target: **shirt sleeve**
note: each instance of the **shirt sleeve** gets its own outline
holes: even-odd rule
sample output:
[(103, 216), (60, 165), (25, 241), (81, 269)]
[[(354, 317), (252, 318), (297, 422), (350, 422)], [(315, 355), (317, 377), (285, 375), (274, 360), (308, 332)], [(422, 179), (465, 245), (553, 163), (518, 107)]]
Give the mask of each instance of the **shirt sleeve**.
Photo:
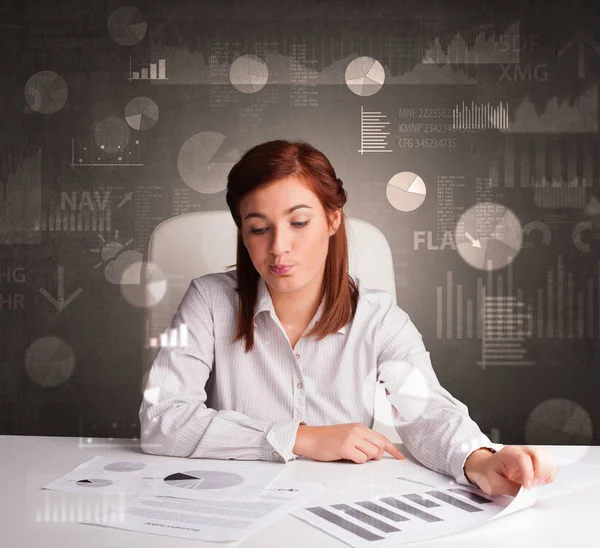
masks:
[(139, 413), (141, 427), (140, 442), (141, 449), (147, 453), (178, 457), (272, 461), (285, 462), (296, 458), (293, 449), (300, 420), (257, 420), (234, 410), (217, 410), (206, 407), (206, 384), (214, 364), (214, 321), (207, 294), (197, 278), (191, 282), (171, 322), (170, 328), (178, 329), (182, 323), (187, 326), (188, 342), (185, 347), (162, 347), (153, 362), (149, 372)]
[(406, 312), (392, 302), (384, 315), (376, 335), (378, 353), (377, 364), (377, 380), (383, 384), (388, 401), (392, 404), (393, 425), (411, 454), (423, 465), (437, 472), (453, 477), (458, 484), (471, 485), (464, 472), (465, 461), (472, 452), (482, 447), (488, 447), (497, 451), (504, 445), (492, 442), (469, 416), (468, 407), (455, 398), (441, 386), (432, 366), (429, 353), (425, 348), (420, 334)]

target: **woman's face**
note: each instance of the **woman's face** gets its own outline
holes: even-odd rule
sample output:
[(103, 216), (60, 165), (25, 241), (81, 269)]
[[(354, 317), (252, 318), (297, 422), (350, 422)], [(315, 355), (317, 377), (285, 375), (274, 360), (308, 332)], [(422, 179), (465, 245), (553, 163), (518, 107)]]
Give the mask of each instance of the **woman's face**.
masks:
[[(240, 212), (242, 220), (242, 238), (245, 242), (251, 259), (255, 267), (266, 283), (277, 291), (288, 292), (297, 290), (314, 281), (320, 285), (329, 246), (330, 230), (325, 211), (316, 195), (297, 177), (288, 177), (256, 190), (244, 197), (240, 203)], [(337, 230), (341, 221), (341, 211), (337, 210), (331, 216), (332, 230)], [(279, 274), (271, 269), (271, 265), (286, 265), (294, 267), (285, 273)]]

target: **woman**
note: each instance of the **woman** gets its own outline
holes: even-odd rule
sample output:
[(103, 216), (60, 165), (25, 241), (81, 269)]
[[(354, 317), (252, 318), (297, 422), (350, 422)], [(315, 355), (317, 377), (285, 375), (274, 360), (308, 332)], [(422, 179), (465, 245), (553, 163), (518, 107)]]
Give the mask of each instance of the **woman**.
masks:
[(150, 453), (176, 456), (287, 462), (299, 455), (324, 462), (345, 459), (358, 463), (381, 459), (385, 451), (401, 461), (404, 457), (386, 437), (372, 430), (376, 381), (381, 382), (392, 405), (395, 426), (407, 448), (424, 466), (455, 478), (458, 483), (477, 485), (489, 494), (516, 494), (521, 484), (553, 482), (557, 469), (551, 458), (527, 447), (507, 447), (492, 443), (469, 417), (467, 408), (439, 384), (418, 330), (388, 292), (363, 287), (349, 275), (345, 217), (342, 209), (348, 196), (326, 156), (307, 143), (276, 140), (249, 149), (229, 172), (226, 200), (238, 229), (236, 270), (205, 275), (191, 281), (170, 327), (186, 323), (190, 341), (185, 348), (161, 348), (151, 368), (146, 388), (153, 391), (152, 402), (145, 398), (140, 409), (142, 450)]

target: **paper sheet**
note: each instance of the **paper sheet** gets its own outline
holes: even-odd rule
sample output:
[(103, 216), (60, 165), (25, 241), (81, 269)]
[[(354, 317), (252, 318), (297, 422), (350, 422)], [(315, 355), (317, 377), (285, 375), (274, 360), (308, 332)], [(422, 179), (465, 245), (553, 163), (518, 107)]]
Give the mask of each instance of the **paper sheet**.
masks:
[(537, 487), (537, 499), (541, 500), (582, 489), (591, 486), (600, 484), (600, 466), (586, 463), (575, 462), (568, 464), (560, 464), (556, 478), (552, 483)]
[(300, 505), (305, 504), (308, 499), (323, 492), (325, 488), (324, 484), (289, 482), (283, 485), (268, 488), (258, 500), (252, 503), (237, 500), (203, 501), (166, 497), (137, 497), (131, 502), (121, 507), (113, 508), (98, 518), (80, 523), (198, 540), (235, 542), (243, 540)]
[(527, 490), (522, 488), (514, 498), (504, 495), (492, 497), (475, 487), (459, 486), (448, 488), (429, 488), (398, 492), (393, 492), (369, 498), (338, 500), (325, 504), (310, 504), (291, 511), (292, 515), (318, 528), (353, 547), (374, 547), (395, 545), (435, 538), (472, 528), (487, 521), (498, 518), (531, 506), (536, 502), (535, 489)]
[(283, 467), (278, 463), (255, 461), (243, 461), (208, 459), (184, 459), (167, 457), (147, 463), (143, 459), (130, 461), (97, 456), (72, 470), (60, 479), (51, 482), (43, 488), (61, 491), (135, 495), (145, 496), (156, 495), (202, 500), (228, 500), (253, 501), (283, 472)]

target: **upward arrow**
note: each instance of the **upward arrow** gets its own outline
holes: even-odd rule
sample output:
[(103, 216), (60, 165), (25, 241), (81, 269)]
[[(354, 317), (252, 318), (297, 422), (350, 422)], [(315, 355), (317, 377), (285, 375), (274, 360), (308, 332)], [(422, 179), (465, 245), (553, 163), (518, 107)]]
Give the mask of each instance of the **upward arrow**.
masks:
[(583, 31), (579, 31), (575, 33), (574, 37), (560, 48), (557, 52), (560, 56), (570, 49), (573, 45), (577, 44), (578, 48), (578, 78), (583, 79), (585, 76), (585, 45), (586, 43), (595, 49), (595, 50), (600, 56), (600, 46)]

